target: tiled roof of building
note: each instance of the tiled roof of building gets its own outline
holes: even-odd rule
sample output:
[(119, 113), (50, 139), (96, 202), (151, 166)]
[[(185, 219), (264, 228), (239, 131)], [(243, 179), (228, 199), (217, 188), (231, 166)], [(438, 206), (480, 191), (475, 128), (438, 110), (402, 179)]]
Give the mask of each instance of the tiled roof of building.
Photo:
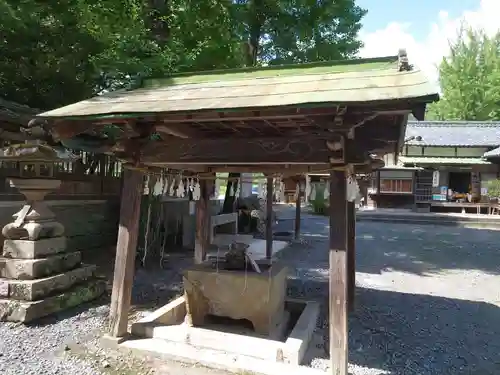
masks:
[(405, 137), (406, 144), (420, 146), (479, 147), (498, 147), (500, 144), (500, 122), (451, 121), (424, 121), (420, 122), (408, 121)]
[(491, 164), (489, 161), (481, 158), (467, 157), (468, 158), (460, 157), (424, 157), (426, 156), (418, 157), (412, 157), (400, 156), (401, 162), (405, 165), (429, 165), (433, 164), (444, 165), (486, 165)]
[(491, 150), (484, 153), (483, 157), (486, 158), (496, 158), (500, 157), (500, 147), (498, 147), (496, 148)]

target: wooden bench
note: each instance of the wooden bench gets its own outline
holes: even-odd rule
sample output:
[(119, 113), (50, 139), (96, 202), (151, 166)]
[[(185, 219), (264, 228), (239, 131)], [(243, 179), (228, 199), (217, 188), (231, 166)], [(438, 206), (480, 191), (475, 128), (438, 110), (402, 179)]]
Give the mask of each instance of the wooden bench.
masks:
[(481, 208), (486, 208), (489, 214), (491, 212), (489, 203), (478, 202), (474, 203), (470, 202), (457, 202), (435, 201), (428, 201), (424, 202), (417, 202), (417, 209), (421, 204), (421, 207), (425, 205), (429, 205), (429, 208), (433, 207), (454, 208), (462, 208), (462, 212), (469, 208), (475, 209), (477, 214), (481, 214)]
[(215, 235), (215, 229), (216, 227), (228, 224), (232, 224), (232, 228), (231, 232), (234, 234), (238, 234), (238, 212), (233, 212), (235, 213), (222, 214), (211, 216), (210, 225), (210, 243), (212, 243)]

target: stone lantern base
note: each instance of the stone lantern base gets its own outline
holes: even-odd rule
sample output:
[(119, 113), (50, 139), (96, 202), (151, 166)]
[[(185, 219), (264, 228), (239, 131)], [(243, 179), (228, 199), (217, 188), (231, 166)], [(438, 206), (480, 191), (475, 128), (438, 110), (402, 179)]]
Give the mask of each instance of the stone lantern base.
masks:
[(42, 200), (45, 194), (54, 189), (55, 185), (59, 186), (58, 181), (52, 180), (47, 184), (42, 180), (18, 180), (13, 182), (29, 200), (20, 211), (13, 216), (15, 221), (6, 225), (1, 232), (5, 238), (2, 255), (0, 259), (0, 320), (27, 322), (96, 298), (105, 291), (105, 283), (95, 278), (96, 266), (81, 264), (81, 253), (68, 251), (63, 226), (55, 220), (55, 216)]

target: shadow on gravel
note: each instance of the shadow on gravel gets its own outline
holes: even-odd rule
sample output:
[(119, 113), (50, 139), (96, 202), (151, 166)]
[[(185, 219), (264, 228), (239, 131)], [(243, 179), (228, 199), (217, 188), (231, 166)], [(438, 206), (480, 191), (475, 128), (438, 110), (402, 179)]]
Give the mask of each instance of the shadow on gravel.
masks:
[[(356, 307), (349, 317), (349, 363), (364, 367), (383, 370), (392, 375), (440, 375), (444, 374), (463, 375), (492, 375), (500, 373), (500, 308), (492, 304), (424, 295), (418, 295), (362, 288), (356, 288)], [(328, 326), (327, 315), (328, 286), (326, 282), (290, 280), (289, 293), (293, 295), (308, 293), (323, 303), (321, 316), (318, 322), (318, 328), (324, 333), (326, 348), (328, 348)]]
[(500, 274), (500, 253), (499, 249), (500, 237), (500, 231), (480, 229), (455, 228), (440, 226), (405, 224), (358, 223), (356, 240), (357, 262), (356, 266), (358, 272), (362, 272), (378, 274), (382, 271), (388, 269), (421, 275), (444, 272), (451, 270), (476, 270), (491, 274)]
[[(396, 224), (373, 222), (358, 222), (356, 226), (356, 267), (358, 272), (378, 274), (388, 269), (425, 276), (425, 275), (453, 270), (476, 270), (495, 275), (500, 275), (500, 231), (483, 229), (462, 228), (436, 225)], [(310, 241), (324, 241), (325, 252), (319, 261), (328, 261), (328, 241), (329, 231), (328, 218), (306, 215), (301, 222), (303, 238)]]

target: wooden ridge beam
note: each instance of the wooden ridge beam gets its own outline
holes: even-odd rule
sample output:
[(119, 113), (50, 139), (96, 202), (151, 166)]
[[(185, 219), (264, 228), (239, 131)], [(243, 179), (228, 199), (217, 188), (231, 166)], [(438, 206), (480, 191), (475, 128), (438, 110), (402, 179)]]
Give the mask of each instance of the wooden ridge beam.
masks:
[[(174, 139), (163, 142), (152, 142), (144, 146), (141, 151), (141, 162), (153, 165), (196, 165), (200, 164), (209, 165), (250, 165), (303, 164), (308, 165), (333, 163), (338, 164), (344, 163), (363, 164), (369, 159), (368, 154), (371, 150), (387, 148), (387, 143), (382, 140), (373, 140), (357, 138), (349, 141), (348, 154), (344, 156), (343, 149), (331, 150), (327, 145), (327, 139), (311, 138), (284, 138), (251, 138), (243, 139), (239, 138), (207, 139)], [(342, 135), (332, 133), (329, 142), (340, 142)]]
[(228, 138), (230, 139), (176, 140), (151, 143), (143, 148), (141, 160), (146, 163), (151, 162), (161, 162), (167, 164), (265, 164), (326, 164), (332, 152), (326, 147), (326, 141), (319, 139), (285, 139), (281, 138), (253, 139), (240, 139)]

